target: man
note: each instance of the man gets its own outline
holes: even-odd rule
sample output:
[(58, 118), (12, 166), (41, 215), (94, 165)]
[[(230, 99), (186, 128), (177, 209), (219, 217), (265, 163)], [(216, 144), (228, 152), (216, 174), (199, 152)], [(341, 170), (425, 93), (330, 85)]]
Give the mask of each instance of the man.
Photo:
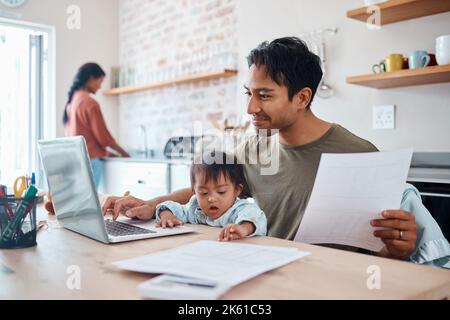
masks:
[[(377, 152), (376, 146), (354, 135), (339, 125), (329, 123), (316, 117), (310, 107), (322, 76), (319, 57), (309, 51), (306, 45), (299, 38), (282, 38), (269, 43), (265, 42), (251, 52), (247, 60), (250, 68), (248, 83), (245, 87), (248, 98), (247, 112), (253, 116), (253, 125), (258, 129), (279, 130), (279, 167), (276, 173), (271, 175), (261, 175), (261, 164), (249, 164), (247, 150), (257, 150), (259, 142), (257, 138), (248, 140), (237, 153), (243, 161), (250, 194), (267, 215), (268, 223), (268, 235), (291, 240), (294, 238), (303, 216), (313, 185), (322, 153), (340, 153)], [(371, 221), (372, 226), (386, 230), (374, 231), (374, 236), (380, 238), (386, 246), (378, 255), (402, 260), (407, 259), (415, 248), (417, 228), (414, 215), (404, 210), (386, 210), (383, 214), (383, 219)], [(114, 208), (114, 219), (122, 212), (127, 216), (142, 219), (149, 219), (153, 217), (157, 205), (164, 201), (170, 200), (186, 204), (192, 195), (192, 189), (185, 189), (146, 202), (132, 197), (120, 198), (114, 197), (108, 198), (104, 205), (104, 212), (109, 208)]]

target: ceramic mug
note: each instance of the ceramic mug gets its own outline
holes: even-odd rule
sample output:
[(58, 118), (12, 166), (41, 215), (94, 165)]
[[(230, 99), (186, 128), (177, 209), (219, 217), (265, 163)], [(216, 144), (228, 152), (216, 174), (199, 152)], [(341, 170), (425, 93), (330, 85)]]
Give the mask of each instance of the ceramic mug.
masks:
[(400, 70), (402, 70), (404, 62), (402, 54), (388, 54), (385, 59), (378, 64), (373, 65), (371, 70), (375, 73), (386, 72), (390, 72)]
[(445, 35), (438, 37), (436, 40), (436, 59), (438, 64), (441, 65), (450, 64), (450, 35)]
[(403, 69), (409, 69), (409, 64), (408, 57), (404, 57), (403, 60)]
[(436, 55), (432, 53), (428, 53), (428, 54), (430, 57), (430, 62), (429, 66), (435, 66), (439, 64), (437, 64)]
[(427, 52), (422, 50), (417, 50), (410, 53), (408, 58), (409, 64), (409, 68), (411, 69), (415, 69), (427, 67), (430, 63), (431, 59)]
[(381, 73), (386, 72), (386, 67), (384, 59), (383, 61), (382, 61), (378, 64), (374, 64), (372, 67), (373, 74), (374, 73)]

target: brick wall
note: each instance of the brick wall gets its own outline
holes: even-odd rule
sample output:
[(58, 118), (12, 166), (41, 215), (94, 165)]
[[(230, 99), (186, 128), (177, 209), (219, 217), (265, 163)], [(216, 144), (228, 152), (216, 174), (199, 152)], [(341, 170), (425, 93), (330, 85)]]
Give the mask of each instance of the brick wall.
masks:
[[(234, 66), (238, 49), (236, 28), (237, 24), (236, 0), (120, 0), (120, 65), (134, 69), (134, 79), (137, 84), (165, 80), (187, 74)], [(127, 149), (136, 149), (142, 144), (139, 132), (139, 126), (143, 125), (147, 128), (149, 147), (161, 149), (169, 137), (180, 135), (189, 134), (193, 131), (193, 121), (201, 121), (207, 128), (211, 127), (209, 119), (214, 118), (236, 117), (242, 111), (237, 105), (237, 78), (228, 78), (143, 92), (120, 97), (120, 141)]]

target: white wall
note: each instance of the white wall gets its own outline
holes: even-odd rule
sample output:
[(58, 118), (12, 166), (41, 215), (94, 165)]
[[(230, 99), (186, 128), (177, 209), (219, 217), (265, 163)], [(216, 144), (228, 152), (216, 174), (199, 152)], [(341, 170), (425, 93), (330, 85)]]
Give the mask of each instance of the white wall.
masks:
[[(411, 51), (421, 49), (434, 52), (434, 40), (437, 36), (450, 33), (450, 12), (384, 26), (379, 30), (368, 30), (365, 24), (346, 17), (346, 11), (362, 6), (363, 0), (247, 0), (238, 2), (238, 22), (241, 69), (240, 81), (245, 82), (247, 67), (244, 62), (249, 51), (263, 41), (285, 36), (296, 36), (309, 31), (336, 26), (339, 30), (338, 35), (328, 38), (328, 59), (329, 81), (335, 90), (335, 96), (328, 100), (316, 99), (312, 110), (319, 116), (327, 120), (341, 124), (356, 134), (373, 142), (381, 149), (392, 149), (412, 146), (417, 151), (450, 151), (450, 84), (431, 85), (379, 90), (346, 84), (346, 76), (368, 74), (372, 65), (380, 61), (386, 54), (399, 52), (406, 54)], [(395, 130), (372, 130), (372, 105), (395, 104), (397, 108), (397, 126)], [(240, 104), (245, 112), (245, 98), (241, 95)]]
[[(238, 0), (201, 0), (197, 1), (163, 0), (154, 1), (142, 0), (120, 0), (120, 62), (123, 67), (132, 68), (135, 72), (137, 84), (142, 84), (160, 81), (161, 76), (170, 79), (191, 74), (220, 70), (226, 67), (236, 69), (233, 65), (219, 58), (218, 52), (231, 54), (235, 56), (238, 51), (235, 7)], [(192, 135), (194, 130), (194, 122), (201, 123), (204, 131), (212, 127), (211, 119), (221, 120), (235, 116), (237, 91), (236, 86), (237, 82), (236, 77), (177, 86), (120, 96), (120, 137), (126, 149), (131, 151), (142, 148), (144, 138), (140, 132), (140, 127), (145, 126), (147, 134), (147, 148), (161, 150), (169, 138), (176, 136)]]
[[(56, 31), (56, 75), (55, 83), (57, 136), (63, 136), (62, 114), (67, 100), (67, 93), (78, 68), (85, 62), (92, 61), (99, 63), (109, 76), (111, 67), (117, 65), (119, 60), (119, 49), (118, 31), (119, 27), (118, 12), (118, 0), (28, 0), (23, 6), (16, 9), (8, 9), (1, 7), (2, 11), (7, 11), (20, 15), (20, 20), (54, 26)], [(106, 98), (98, 92), (96, 98), (100, 103), (109, 129), (114, 136), (118, 138), (118, 98)], [(65, 24), (69, 16), (66, 12), (69, 5), (78, 5), (81, 10), (81, 30), (69, 30)], [(103, 85), (103, 90), (110, 87), (109, 77), (107, 77)]]

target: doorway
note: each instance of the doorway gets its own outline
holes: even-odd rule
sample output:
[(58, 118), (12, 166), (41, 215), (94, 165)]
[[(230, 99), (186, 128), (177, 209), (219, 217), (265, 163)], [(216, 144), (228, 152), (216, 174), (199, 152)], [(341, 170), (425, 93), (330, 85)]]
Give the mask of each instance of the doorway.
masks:
[(38, 178), (43, 176), (37, 150), (37, 140), (52, 137), (55, 131), (52, 119), (54, 113), (53, 66), (54, 61), (53, 46), (53, 28), (5, 19), (0, 19), (0, 183), (11, 187), (16, 177), (35, 172)]

